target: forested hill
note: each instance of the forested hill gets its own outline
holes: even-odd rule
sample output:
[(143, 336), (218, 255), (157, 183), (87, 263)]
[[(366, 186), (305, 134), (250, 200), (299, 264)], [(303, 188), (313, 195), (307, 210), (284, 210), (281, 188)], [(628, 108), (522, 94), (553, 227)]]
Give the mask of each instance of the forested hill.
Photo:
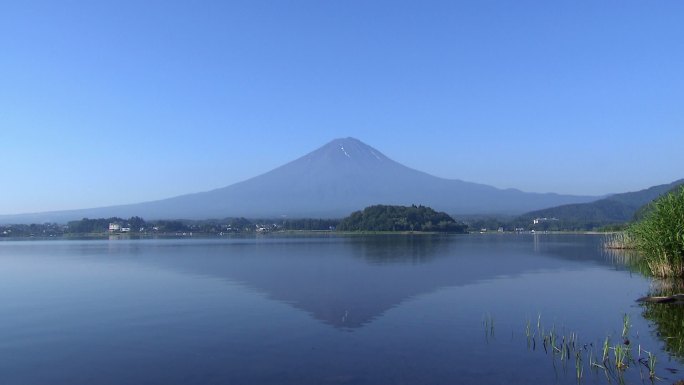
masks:
[(457, 222), (447, 214), (443, 212), (437, 212), (430, 207), (420, 206), (404, 206), (376, 205), (365, 208), (363, 211), (353, 212), (350, 216), (343, 219), (336, 229), (343, 231), (409, 231), (450, 232), (461, 233), (465, 232), (466, 226)]
[(531, 221), (535, 218), (558, 218), (557, 227), (567, 230), (578, 229), (591, 229), (613, 224), (625, 223), (634, 219), (636, 214), (639, 209), (661, 196), (684, 184), (684, 178), (669, 184), (654, 186), (640, 191), (617, 194), (589, 203), (563, 205), (545, 209), (529, 212), (519, 217), (522, 222)]

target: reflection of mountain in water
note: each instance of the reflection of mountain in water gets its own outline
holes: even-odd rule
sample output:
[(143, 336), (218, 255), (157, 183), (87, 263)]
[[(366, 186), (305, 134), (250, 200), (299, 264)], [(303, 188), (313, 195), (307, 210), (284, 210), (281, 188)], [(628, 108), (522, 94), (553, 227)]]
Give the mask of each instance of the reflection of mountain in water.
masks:
[[(188, 273), (221, 278), (238, 283), (262, 293), (273, 299), (305, 311), (320, 321), (339, 328), (358, 328), (378, 317), (388, 310), (411, 298), (432, 292), (444, 287), (463, 286), (498, 277), (516, 275), (541, 269), (562, 268), (568, 264), (553, 258), (545, 258), (534, 252), (534, 242), (530, 236), (434, 236), (424, 235), (408, 236), (390, 235), (362, 237), (281, 238), (245, 239), (232, 241), (182, 242), (158, 242), (141, 246), (150, 249), (136, 254), (136, 261), (154, 264)], [(131, 244), (121, 242), (122, 248)], [(516, 293), (509, 293), (514, 301)]]

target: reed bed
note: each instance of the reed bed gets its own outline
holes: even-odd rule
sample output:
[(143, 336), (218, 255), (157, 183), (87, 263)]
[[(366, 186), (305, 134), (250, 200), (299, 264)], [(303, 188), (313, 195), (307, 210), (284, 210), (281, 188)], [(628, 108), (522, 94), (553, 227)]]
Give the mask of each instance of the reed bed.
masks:
[(653, 203), (650, 211), (643, 220), (631, 226), (628, 231), (628, 236), (643, 256), (652, 275), (663, 278), (674, 277), (684, 277), (684, 187), (681, 187), (677, 192), (668, 194), (660, 198)]
[(609, 233), (605, 235), (603, 241), (603, 245), (604, 249), (619, 250), (631, 250), (636, 248), (634, 241), (628, 233), (624, 232), (618, 232), (614, 233)]

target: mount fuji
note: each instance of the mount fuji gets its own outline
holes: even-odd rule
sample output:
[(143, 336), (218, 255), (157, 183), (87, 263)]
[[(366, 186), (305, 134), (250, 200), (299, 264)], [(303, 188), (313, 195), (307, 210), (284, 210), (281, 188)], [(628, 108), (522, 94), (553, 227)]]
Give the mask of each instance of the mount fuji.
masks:
[(151, 202), (86, 209), (0, 216), (0, 223), (23, 223), (62, 222), (84, 218), (141, 216), (146, 219), (201, 219), (230, 217), (273, 218), (284, 216), (293, 217), (316, 217), (329, 218), (342, 217), (372, 204), (393, 204), (400, 205), (421, 204), (452, 214), (517, 214), (564, 204), (591, 202), (600, 197), (564, 195), (549, 193), (529, 193), (514, 189), (500, 189), (487, 185), (437, 177), (412, 169), (394, 161), (372, 147), (354, 138), (344, 138), (334, 140), (312, 152), (286, 164), (256, 177), (215, 190), (179, 196)]

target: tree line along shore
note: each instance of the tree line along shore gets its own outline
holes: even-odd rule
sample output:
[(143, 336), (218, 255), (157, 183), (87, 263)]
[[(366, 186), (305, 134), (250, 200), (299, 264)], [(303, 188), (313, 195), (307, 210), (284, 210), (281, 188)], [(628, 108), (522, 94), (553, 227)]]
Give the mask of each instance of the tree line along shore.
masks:
[(353, 213), (348, 217), (340, 219), (300, 218), (259, 219), (235, 218), (200, 220), (153, 220), (149, 221), (137, 216), (126, 218), (115, 217), (91, 219), (85, 218), (62, 224), (55, 223), (0, 225), (0, 237), (10, 238), (25, 237), (49, 237), (118, 234), (142, 235), (147, 234), (215, 234), (220, 235), (236, 233), (263, 233), (281, 231), (328, 231), (351, 232), (420, 232), (465, 233), (468, 229), (467, 224), (457, 221), (444, 212), (438, 212), (426, 206), (407, 206), (375, 205)]

